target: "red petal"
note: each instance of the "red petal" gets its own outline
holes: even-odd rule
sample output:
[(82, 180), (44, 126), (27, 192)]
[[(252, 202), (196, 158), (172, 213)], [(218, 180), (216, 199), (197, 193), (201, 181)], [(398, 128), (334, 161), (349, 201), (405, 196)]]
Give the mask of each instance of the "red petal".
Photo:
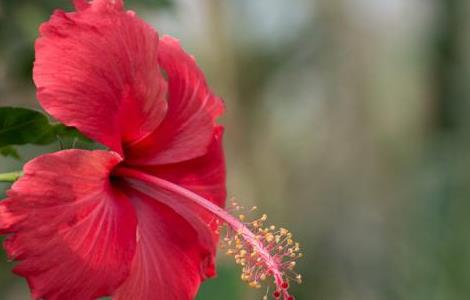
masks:
[(90, 5), (88, 2), (88, 0), (73, 0), (73, 3), (77, 11), (78, 10), (83, 10), (87, 9)]
[[(196, 193), (208, 200), (222, 207), (225, 205), (226, 192), (225, 177), (225, 167), (222, 144), (222, 140), (223, 128), (218, 127), (212, 141), (209, 151), (205, 156), (185, 162), (174, 164), (155, 167), (147, 167), (142, 170), (147, 173), (171, 182)], [(156, 185), (150, 186), (143, 182), (127, 179), (127, 175), (122, 175), (127, 183), (134, 189), (153, 198), (157, 201), (164, 204), (174, 210), (178, 215), (182, 217), (196, 230), (198, 238), (200, 244), (205, 246), (212, 255), (204, 259), (201, 268), (203, 278), (207, 277), (211, 277), (215, 275), (215, 266), (213, 258), (215, 254), (215, 246), (218, 240), (218, 236), (217, 231), (219, 226), (214, 215), (198, 205), (179, 195), (168, 191), (163, 187)]]
[(168, 112), (164, 120), (155, 132), (142, 141), (126, 149), (127, 159), (136, 164), (163, 164), (174, 163), (195, 158), (205, 154), (210, 143), (216, 126), (215, 121), (217, 117), (223, 113), (223, 102), (209, 90), (204, 76), (192, 57), (181, 48), (178, 41), (168, 36), (161, 38), (158, 56), (161, 66), (168, 75), (168, 87), (169, 91)]
[(225, 162), (223, 148), (223, 128), (219, 125), (215, 131), (210, 145), (205, 155), (191, 160), (179, 163), (155, 166), (153, 167), (143, 167), (144, 170), (155, 176), (169, 181), (186, 188), (194, 192), (216, 204), (222, 207), (225, 207), (226, 191), (226, 177)]
[(0, 219), (5, 220), (0, 226), (0, 230), (11, 234), (5, 242), (5, 247), (10, 257), (19, 261), (14, 271), (28, 280), (34, 298), (87, 300), (109, 295), (128, 277), (132, 260), (135, 253), (136, 227), (136, 219), (132, 205), (124, 195), (112, 188), (109, 178), (110, 170), (122, 159), (112, 152), (96, 151), (69, 150), (41, 156), (28, 163), (24, 170), (25, 174), (16, 182), (8, 193), (8, 199), (0, 203)]
[(79, 12), (67, 13), (56, 11), (48, 22), (44, 23), (40, 29), (40, 37), (36, 43), (36, 58), (33, 74), (35, 83), (38, 89), (37, 96), (44, 109), (56, 118), (67, 125), (76, 127), (89, 137), (109, 147), (117, 152), (122, 152), (121, 145), (136, 142), (154, 131), (166, 113), (166, 82), (160, 71), (157, 52), (158, 44), (158, 35), (151, 27), (133, 14), (122, 10), (122, 1), (96, 0), (89, 4), (82, 1), (75, 1)]
[[(225, 207), (226, 193), (226, 175), (222, 136), (223, 134), (223, 127), (217, 127), (211, 144), (206, 155), (195, 159), (180, 163), (143, 168), (145, 171), (157, 177), (167, 180), (192, 191), (206, 199), (216, 204), (221, 207)], [(199, 206), (194, 206), (193, 210), (198, 213), (205, 219), (207, 223), (211, 225), (213, 230), (216, 230), (218, 226), (214, 221), (214, 217), (204, 209), (199, 208)]]
[[(214, 257), (211, 251), (207, 249), (205, 245), (201, 245), (197, 232), (189, 223), (173, 210), (156, 200), (136, 191), (127, 191), (136, 210), (138, 222), (138, 236), (137, 251), (133, 261), (130, 276), (118, 290), (115, 294), (113, 299), (125, 300), (132, 299), (159, 300), (163, 299), (174, 300), (190, 300), (194, 299), (203, 276), (204, 265)], [(158, 198), (162, 197), (161, 193)]]

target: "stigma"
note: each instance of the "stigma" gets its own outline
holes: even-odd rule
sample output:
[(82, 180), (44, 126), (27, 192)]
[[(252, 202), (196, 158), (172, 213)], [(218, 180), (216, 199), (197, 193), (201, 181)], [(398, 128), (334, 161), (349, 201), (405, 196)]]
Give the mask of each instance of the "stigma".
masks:
[(247, 209), (237, 203), (232, 199), (229, 208), (244, 226), (235, 231), (231, 226), (227, 226), (223, 229), (225, 233), (221, 241), (221, 246), (224, 250), (226, 255), (233, 257), (236, 264), (241, 267), (241, 280), (247, 283), (250, 287), (258, 289), (267, 285), (267, 290), (262, 299), (267, 300), (269, 295), (270, 281), (274, 283), (274, 290), (271, 294), (274, 299), (294, 300), (293, 296), (289, 295), (288, 291), (291, 281), (300, 284), (302, 281), (302, 276), (295, 272), (296, 261), (303, 256), (299, 243), (294, 241), (293, 235), (288, 229), (267, 224), (268, 216), (264, 214), (250, 220), (248, 216), (254, 213), (258, 209), (254, 207)]

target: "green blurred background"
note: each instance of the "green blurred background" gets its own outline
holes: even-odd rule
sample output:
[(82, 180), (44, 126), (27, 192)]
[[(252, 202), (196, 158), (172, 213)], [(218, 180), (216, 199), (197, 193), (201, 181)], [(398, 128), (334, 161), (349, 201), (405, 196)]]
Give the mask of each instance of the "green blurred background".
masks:
[[(225, 99), (227, 107), (225, 119), (229, 194), (247, 205), (255, 204), (267, 212), (272, 222), (290, 228), (304, 247), (305, 258), (299, 262), (299, 271), (304, 275), (304, 284), (292, 289), (298, 300), (373, 300), (377, 299), (444, 300), (470, 300), (470, 141), (468, 137), (470, 126), (470, 1), (466, 0), (161, 0), (126, 1), (128, 8), (135, 10), (162, 33), (174, 35), (196, 56), (214, 90)], [(37, 107), (31, 76), (33, 45), (39, 24), (47, 19), (53, 8), (71, 8), (67, 0), (0, 0), (0, 105)], [(198, 300), (259, 300), (262, 294), (247, 288), (239, 279), (239, 271), (228, 258), (219, 258), (219, 278), (203, 284)], [(0, 300), (21, 300), (29, 298), (25, 282), (10, 274), (11, 266), (0, 253)], [(22, 162), (0, 157), (0, 172), (13, 171), (30, 158), (51, 148), (39, 147), (21, 147)]]

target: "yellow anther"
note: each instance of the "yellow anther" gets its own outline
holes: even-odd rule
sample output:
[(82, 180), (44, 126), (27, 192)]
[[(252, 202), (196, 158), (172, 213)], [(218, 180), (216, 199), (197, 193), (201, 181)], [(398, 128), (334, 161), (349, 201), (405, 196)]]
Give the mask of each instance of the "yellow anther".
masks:
[(260, 286), (258, 282), (256, 281), (251, 281), (249, 284), (250, 287), (255, 288), (259, 288)]
[(267, 242), (272, 242), (274, 239), (274, 235), (270, 233), (266, 234), (265, 238)]
[[(234, 214), (243, 224), (236, 228), (228, 228), (226, 237), (220, 240), (225, 246), (226, 254), (234, 257), (236, 264), (240, 265), (242, 272), (240, 276), (241, 280), (247, 283), (251, 288), (260, 288), (263, 282), (273, 279), (276, 285), (280, 284), (273, 278), (275, 274), (279, 274), (286, 280), (290, 279), (289, 274), (293, 273), (295, 277), (294, 280), (299, 283), (302, 281), (301, 276), (296, 274), (293, 270), (296, 265), (295, 260), (303, 255), (300, 252), (300, 245), (292, 239), (292, 234), (287, 229), (266, 223), (268, 218), (267, 214), (263, 214), (256, 218), (252, 218), (248, 215), (251, 210), (247, 210), (237, 203), (232, 203)], [(277, 270), (267, 260), (268, 255), (277, 262)], [(269, 292), (261, 299), (265, 300), (269, 299)], [(256, 210), (256, 207), (252, 207), (251, 211)]]

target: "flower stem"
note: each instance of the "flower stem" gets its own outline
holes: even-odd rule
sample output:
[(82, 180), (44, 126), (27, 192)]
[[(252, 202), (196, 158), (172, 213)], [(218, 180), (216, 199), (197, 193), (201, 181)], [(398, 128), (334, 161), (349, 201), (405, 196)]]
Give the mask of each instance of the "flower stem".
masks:
[(0, 173), (0, 182), (15, 182), (21, 175), (22, 177), (22, 172), (20, 171), (15, 171), (17, 172)]

